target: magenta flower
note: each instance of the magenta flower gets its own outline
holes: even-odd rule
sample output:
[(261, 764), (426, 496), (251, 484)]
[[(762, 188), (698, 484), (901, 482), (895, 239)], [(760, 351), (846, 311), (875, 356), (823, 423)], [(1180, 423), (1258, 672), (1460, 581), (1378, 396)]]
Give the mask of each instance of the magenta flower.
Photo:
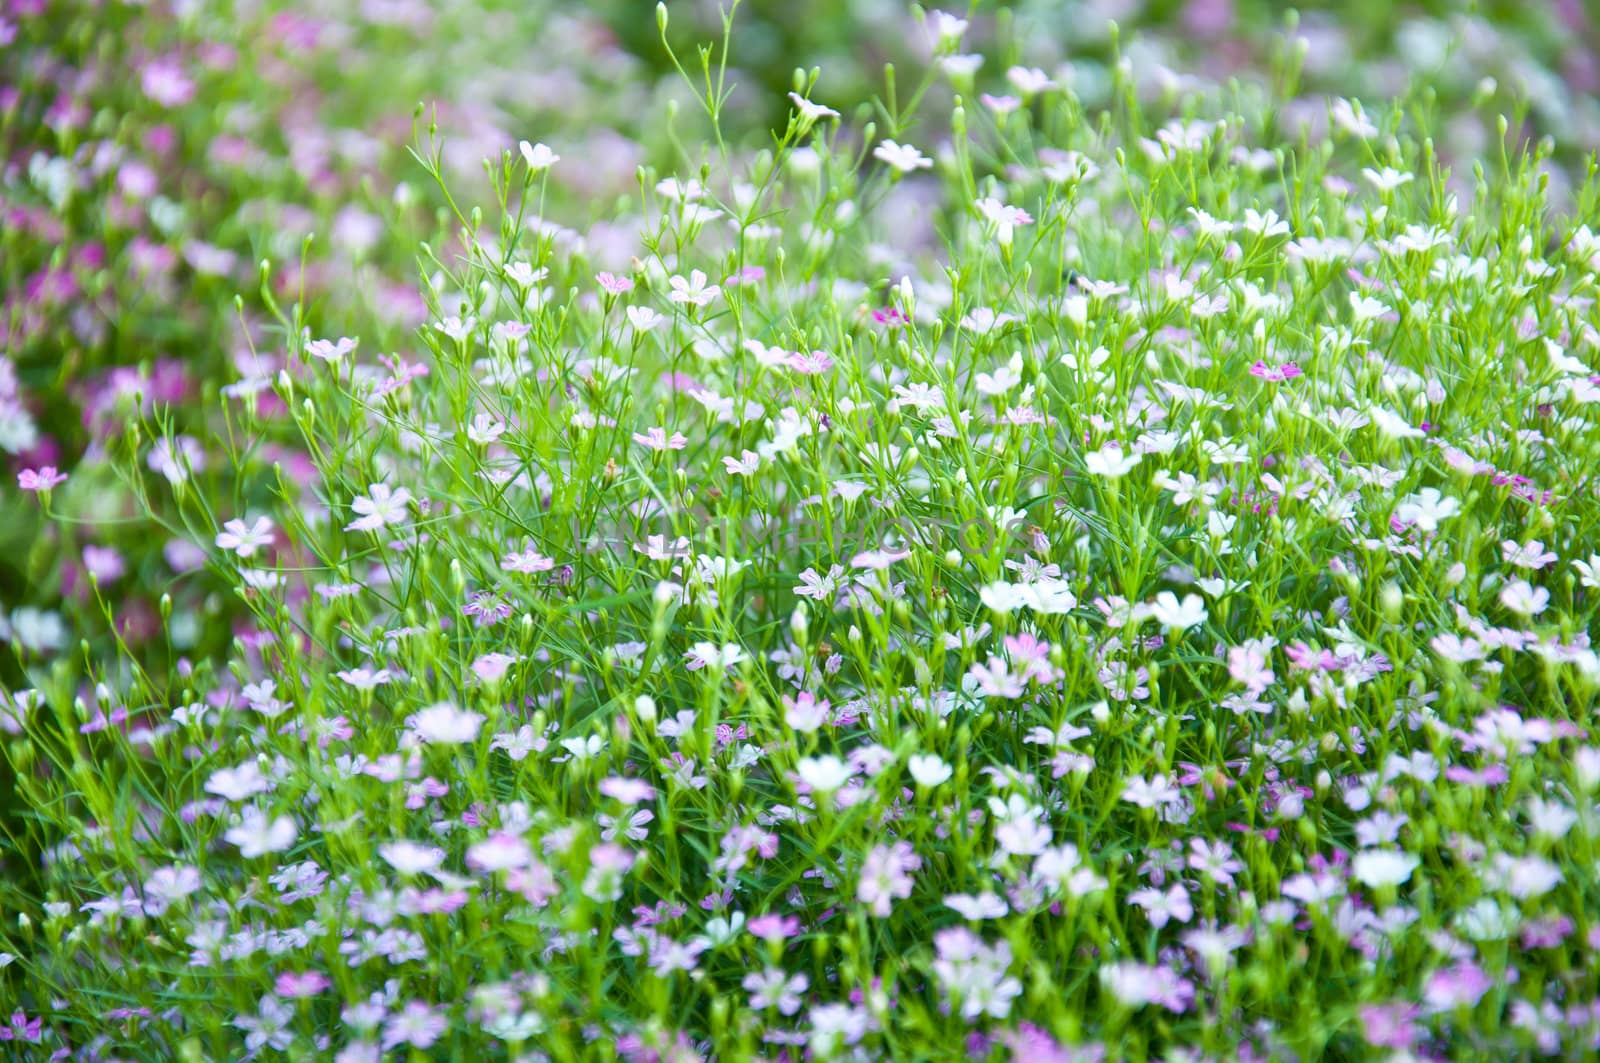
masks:
[(1250, 368), (1249, 372), (1254, 376), (1272, 382), (1282, 382), (1302, 375), (1302, 371), (1297, 364), (1290, 362), (1277, 366), (1272, 366), (1258, 359)]

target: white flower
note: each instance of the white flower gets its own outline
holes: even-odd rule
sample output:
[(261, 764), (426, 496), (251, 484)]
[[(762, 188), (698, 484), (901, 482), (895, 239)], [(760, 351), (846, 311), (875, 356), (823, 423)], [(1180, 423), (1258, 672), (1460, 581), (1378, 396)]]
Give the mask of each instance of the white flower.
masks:
[(950, 54), (939, 59), (939, 65), (949, 78), (957, 81), (973, 77), (983, 65), (984, 57), (980, 54)]
[(268, 517), (257, 517), (252, 525), (246, 526), (242, 520), (234, 519), (227, 521), (214, 540), (218, 548), (231, 551), (241, 558), (250, 558), (261, 548), (273, 542), (273, 523)]
[(1542, 856), (1531, 854), (1512, 860), (1504, 854), (1500, 854), (1506, 864), (1494, 870), (1503, 876), (1503, 887), (1511, 896), (1520, 900), (1526, 900), (1542, 896), (1552, 890), (1564, 880), (1564, 874), (1555, 864)]
[(340, 361), (343, 357), (356, 349), (358, 340), (342, 336), (337, 342), (324, 339), (313, 340), (305, 345), (305, 352), (330, 364)]
[(1025, 97), (1031, 97), (1056, 88), (1058, 84), (1039, 68), (1026, 68), (1019, 66), (1013, 66), (1006, 72), (1006, 78), (1015, 89)]
[(1002, 581), (996, 582), (979, 588), (980, 602), (995, 613), (1008, 614), (1025, 605), (1025, 588)]
[(238, 847), (243, 857), (250, 859), (271, 853), (284, 851), (294, 844), (298, 836), (298, 827), (289, 816), (280, 816), (270, 821), (262, 810), (253, 807), (245, 810), (238, 825), (231, 828), (223, 835), (226, 841)]
[(960, 324), (962, 328), (980, 334), (986, 334), (1014, 323), (1018, 320), (1014, 315), (1007, 313), (996, 313), (992, 308), (981, 306), (974, 308), (962, 317)]
[(407, 723), (419, 741), (446, 744), (470, 743), (476, 740), (485, 718), (482, 714), (463, 710), (448, 702), (441, 702), (423, 709), (412, 715)]
[(1390, 311), (1390, 306), (1374, 298), (1365, 296), (1358, 292), (1349, 292), (1349, 298), (1354, 322), (1358, 325), (1378, 319)]
[(662, 315), (647, 307), (629, 306), (626, 311), (629, 322), (635, 331), (641, 333), (650, 331), (666, 320)]
[(462, 343), (472, 333), (476, 326), (476, 318), (470, 316), (464, 321), (456, 316), (450, 316), (439, 322), (435, 323), (434, 327), (458, 343)]
[(1077, 606), (1077, 599), (1064, 580), (1045, 578), (1015, 588), (1023, 604), (1037, 613), (1045, 615), (1061, 615), (1069, 612)]
[(485, 840), (469, 846), (466, 853), (466, 861), (468, 866), (479, 871), (490, 872), (526, 867), (534, 861), (532, 851), (526, 841), (515, 835), (502, 831), (492, 834)]
[(549, 168), (562, 158), (544, 143), (532, 144), (524, 140), (519, 143), (520, 152), (530, 171), (536, 173)]
[(441, 865), (445, 856), (444, 850), (436, 847), (427, 846), (405, 839), (384, 843), (379, 846), (379, 855), (401, 874), (412, 874), (433, 871)]
[(1460, 932), (1468, 939), (1475, 942), (1499, 941), (1508, 937), (1520, 919), (1514, 908), (1503, 907), (1490, 898), (1484, 897), (1457, 915), (1453, 921)]
[(960, 42), (968, 27), (968, 21), (943, 11), (936, 11), (930, 14), (931, 25), (937, 35), (940, 48), (953, 47)]
[[(515, 260), (506, 265), (505, 270), (506, 276), (519, 288), (525, 291), (532, 288), (548, 276), (548, 269), (542, 267), (536, 271), (527, 261)], [(495, 327), (500, 330), (502, 335), (507, 335), (506, 328), (506, 323), (500, 323)]]
[(703, 188), (699, 181), (691, 178), (685, 182), (680, 182), (676, 177), (668, 177), (657, 182), (655, 188), (656, 192), (665, 198), (683, 202), (689, 202), (699, 199), (703, 194)]
[(281, 574), (275, 571), (242, 567), (239, 571), (240, 580), (247, 586), (258, 591), (270, 591), (283, 586), (286, 582)]
[(994, 893), (986, 891), (975, 896), (957, 893), (946, 896), (944, 903), (968, 920), (996, 919), (1005, 917), (1009, 909), (1006, 902)]
[(388, 670), (384, 668), (374, 670), (364, 667), (360, 667), (352, 670), (341, 670), (335, 673), (343, 682), (358, 690), (369, 691), (381, 685), (388, 683), (392, 677)]
[(1002, 395), (1014, 389), (1022, 383), (1019, 358), (1015, 360), (1019, 363), (1016, 367), (1009, 365), (998, 368), (993, 375), (979, 372), (975, 378), (975, 384), (979, 393), (986, 396)]
[(1205, 211), (1191, 207), (1188, 212), (1194, 218), (1198, 232), (1203, 238), (1221, 243), (1225, 241), (1234, 229), (1234, 223), (1230, 221), (1217, 219)]
[(1415, 854), (1391, 850), (1378, 849), (1358, 852), (1351, 863), (1353, 876), (1369, 887), (1376, 888), (1399, 885), (1408, 881), (1412, 873), (1420, 864), (1420, 859)]
[(909, 772), (918, 785), (930, 788), (935, 788), (952, 777), (952, 767), (937, 756), (930, 754), (917, 754), (910, 757), (907, 766)]
[(833, 109), (807, 99), (795, 92), (790, 92), (789, 97), (794, 104), (800, 115), (801, 120), (800, 124), (802, 129), (808, 128), (817, 121), (826, 117), (839, 117), (839, 112)]
[(1422, 438), (1425, 434), (1422, 430), (1413, 426), (1402, 417), (1383, 407), (1374, 406), (1367, 411), (1373, 423), (1381, 433), (1395, 440), (1417, 438)]
[(673, 290), (670, 297), (673, 302), (698, 306), (705, 306), (720, 293), (720, 287), (716, 285), (708, 285), (706, 275), (702, 270), (692, 270), (688, 279), (675, 275), (670, 278), (669, 283)]
[(1396, 509), (1396, 515), (1402, 521), (1413, 524), (1422, 532), (1431, 533), (1438, 529), (1439, 522), (1457, 514), (1461, 508), (1458, 500), (1441, 494), (1437, 488), (1429, 487), (1405, 498)]
[(204, 790), (230, 801), (241, 801), (273, 789), (273, 783), (264, 776), (256, 762), (247, 761), (236, 768), (219, 769), (211, 775), (204, 786)]
[(1161, 591), (1151, 607), (1151, 616), (1167, 630), (1184, 631), (1204, 623), (1208, 616), (1203, 600), (1200, 596), (1192, 594), (1185, 595), (1181, 603), (1173, 591)]
[(375, 531), (387, 525), (402, 523), (408, 518), (407, 506), (412, 497), (406, 487), (394, 490), (384, 483), (369, 485), (368, 496), (358, 497), (352, 502), (352, 508), (360, 517), (346, 526), (346, 530), (359, 531)]
[(65, 645), (66, 629), (59, 613), (28, 606), (17, 608), (12, 614), (8, 623), (0, 615), (0, 640), (15, 638), (27, 651), (41, 654), (60, 650)]
[(1376, 136), (1380, 130), (1365, 116), (1359, 101), (1352, 101), (1342, 98), (1332, 100), (1331, 115), (1334, 125), (1364, 140)]
[(1550, 602), (1550, 594), (1547, 589), (1530, 585), (1526, 580), (1518, 579), (1504, 586), (1499, 593), (1499, 600), (1506, 608), (1519, 615), (1531, 617), (1544, 612)]
[(740, 476), (746, 476), (753, 475), (758, 469), (761, 463), (760, 455), (753, 451), (744, 448), (739, 457), (723, 456), (722, 461), (724, 466), (729, 475)]
[(1398, 171), (1391, 167), (1386, 166), (1381, 172), (1370, 168), (1364, 168), (1362, 172), (1365, 179), (1381, 192), (1389, 193), (1415, 180), (1415, 175)]
[(901, 174), (909, 173), (919, 169), (931, 168), (933, 164), (932, 160), (924, 156), (916, 147), (909, 145), (902, 145), (893, 140), (885, 139), (874, 149), (873, 156), (891, 167)]
[(703, 641), (695, 644), (685, 655), (687, 671), (697, 671), (707, 667), (726, 671), (747, 660), (748, 656), (742, 648), (736, 644), (725, 644), (719, 647), (714, 643)]
[(1143, 456), (1137, 452), (1125, 453), (1116, 443), (1109, 443), (1099, 449), (1085, 453), (1084, 458), (1086, 470), (1092, 475), (1112, 479), (1120, 478), (1141, 462)]
[(602, 737), (594, 734), (584, 737), (580, 736), (563, 739), (559, 742), (573, 760), (587, 760), (599, 755), (606, 745)]
[(801, 781), (813, 790), (822, 793), (830, 793), (839, 789), (850, 779), (852, 772), (846, 763), (834, 755), (802, 758), (797, 764), (797, 773)]
[(506, 430), (506, 425), (488, 414), (479, 412), (466, 430), (466, 435), (474, 443), (482, 446), (486, 446), (496, 441)]
[(1289, 234), (1289, 226), (1285, 221), (1281, 220), (1274, 210), (1269, 209), (1262, 214), (1251, 208), (1246, 208), (1244, 212), (1245, 216), (1242, 226), (1246, 231), (1267, 239)]

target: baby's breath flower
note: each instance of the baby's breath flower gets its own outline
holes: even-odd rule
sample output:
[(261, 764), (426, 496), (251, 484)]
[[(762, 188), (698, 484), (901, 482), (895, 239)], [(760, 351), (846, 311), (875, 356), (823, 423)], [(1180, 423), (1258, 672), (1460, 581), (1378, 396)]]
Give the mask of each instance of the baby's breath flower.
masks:
[(891, 139), (885, 139), (874, 148), (873, 156), (892, 168), (899, 174), (908, 174), (920, 169), (932, 168), (932, 160), (926, 157), (915, 147), (901, 144)]
[(548, 169), (560, 160), (561, 156), (557, 155), (553, 150), (543, 143), (532, 144), (524, 139), (519, 144), (519, 151), (530, 173), (537, 173)]

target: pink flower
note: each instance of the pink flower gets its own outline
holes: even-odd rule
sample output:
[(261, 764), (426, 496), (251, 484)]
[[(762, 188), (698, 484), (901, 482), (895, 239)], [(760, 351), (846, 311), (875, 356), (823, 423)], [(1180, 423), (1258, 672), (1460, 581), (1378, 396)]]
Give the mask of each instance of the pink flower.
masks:
[(724, 284), (730, 287), (737, 287), (755, 284), (765, 279), (766, 272), (763, 267), (756, 265), (748, 265), (726, 278)]
[(798, 917), (766, 914), (751, 918), (747, 924), (747, 928), (752, 935), (765, 941), (777, 941), (796, 936), (801, 932), (802, 927)]
[(110, 584), (126, 573), (126, 565), (121, 555), (115, 548), (94, 545), (84, 547), (82, 557), (85, 570), (101, 584)]
[(490, 652), (479, 657), (472, 662), (471, 669), (480, 681), (487, 683), (494, 683), (502, 679), (511, 665), (517, 661), (516, 656), (498, 652)]
[(1477, 965), (1469, 960), (1462, 960), (1453, 967), (1437, 971), (1428, 978), (1424, 988), (1424, 999), (1431, 1010), (1449, 1011), (1461, 1008), (1472, 1008), (1492, 986), (1490, 979)]
[(1002, 203), (991, 197), (977, 201), (976, 205), (979, 212), (992, 224), (996, 226), (999, 240), (1003, 244), (1010, 244), (1014, 228), (1033, 224), (1033, 219), (1029, 213), (1020, 208)]
[(1360, 1017), (1364, 1038), (1370, 1046), (1406, 1050), (1412, 1047), (1419, 1035), (1414, 1022), (1418, 1011), (1415, 1005), (1404, 1003), (1395, 1003), (1383, 1005), (1367, 1005), (1360, 1010)]
[(782, 700), (785, 710), (785, 722), (794, 730), (804, 733), (813, 733), (826, 723), (831, 704), (827, 699), (819, 700), (810, 692), (802, 691), (795, 700), (785, 696)]
[(720, 293), (720, 286), (708, 285), (705, 273), (700, 270), (693, 270), (687, 280), (681, 276), (673, 276), (668, 280), (672, 289), (670, 299), (675, 303), (705, 306)]
[(1233, 874), (1243, 870), (1243, 864), (1235, 858), (1231, 845), (1224, 841), (1209, 841), (1195, 837), (1190, 843), (1189, 867), (1202, 873), (1214, 882), (1229, 886), (1234, 885)]
[(66, 475), (58, 472), (54, 466), (45, 465), (36, 469), (24, 469), (18, 475), (19, 488), (26, 491), (41, 492), (49, 491), (67, 479)]
[(147, 64), (141, 72), (141, 86), (146, 96), (159, 105), (166, 108), (179, 107), (189, 102), (194, 97), (195, 85), (174, 60), (163, 58)]
[(632, 438), (638, 444), (654, 451), (661, 452), (669, 449), (674, 450), (683, 450), (687, 444), (687, 438), (676, 431), (669, 439), (663, 427), (652, 427), (643, 433), (633, 433)]
[(907, 899), (911, 894), (913, 883), (909, 873), (921, 868), (921, 860), (908, 842), (900, 841), (891, 845), (877, 845), (869, 852), (863, 862), (857, 890), (857, 900), (868, 906), (872, 914), (881, 917), (890, 916), (894, 899)]
[(613, 776), (601, 780), (598, 788), (602, 794), (629, 805), (655, 799), (656, 794), (655, 788), (650, 784), (638, 779)]
[(507, 553), (502, 559), (501, 566), (503, 570), (525, 574), (532, 574), (551, 570), (554, 566), (554, 560), (542, 555), (530, 547), (524, 551)]
[(331, 981), (320, 971), (296, 972), (286, 971), (278, 974), (274, 984), (275, 992), (281, 997), (292, 999), (310, 997), (322, 992), (331, 986)]
[(1155, 1004), (1174, 1013), (1182, 1013), (1192, 1005), (1195, 993), (1194, 985), (1166, 966), (1148, 966), (1134, 962), (1121, 962), (1100, 969), (1102, 984), (1124, 1005), (1135, 1008)]
[(796, 372), (806, 375), (815, 375), (827, 372), (834, 366), (834, 360), (828, 352), (817, 350), (809, 353), (797, 352), (791, 353), (786, 360), (788, 367)]
[(1257, 639), (1245, 644), (1229, 648), (1227, 658), (1229, 675), (1236, 681), (1242, 684), (1254, 694), (1262, 694), (1276, 679), (1269, 663), (1266, 649)]
[(1145, 887), (1129, 895), (1129, 902), (1145, 910), (1151, 925), (1158, 929), (1165, 927), (1171, 919), (1185, 924), (1193, 917), (1193, 909), (1188, 893), (1181, 884), (1175, 884), (1165, 892), (1153, 887)]
[(1022, 101), (1017, 97), (1009, 95), (995, 96), (988, 93), (982, 93), (979, 100), (994, 113), (1001, 116), (1011, 113), (1020, 107)]
[(439, 703), (421, 710), (410, 717), (408, 723), (411, 730), (420, 741), (428, 743), (453, 744), (469, 743), (476, 740), (485, 718), (482, 714), (463, 710), (450, 703)]
[(596, 277), (596, 281), (604, 291), (613, 294), (623, 294), (635, 288), (635, 283), (631, 278), (614, 276), (611, 272), (601, 272)]

